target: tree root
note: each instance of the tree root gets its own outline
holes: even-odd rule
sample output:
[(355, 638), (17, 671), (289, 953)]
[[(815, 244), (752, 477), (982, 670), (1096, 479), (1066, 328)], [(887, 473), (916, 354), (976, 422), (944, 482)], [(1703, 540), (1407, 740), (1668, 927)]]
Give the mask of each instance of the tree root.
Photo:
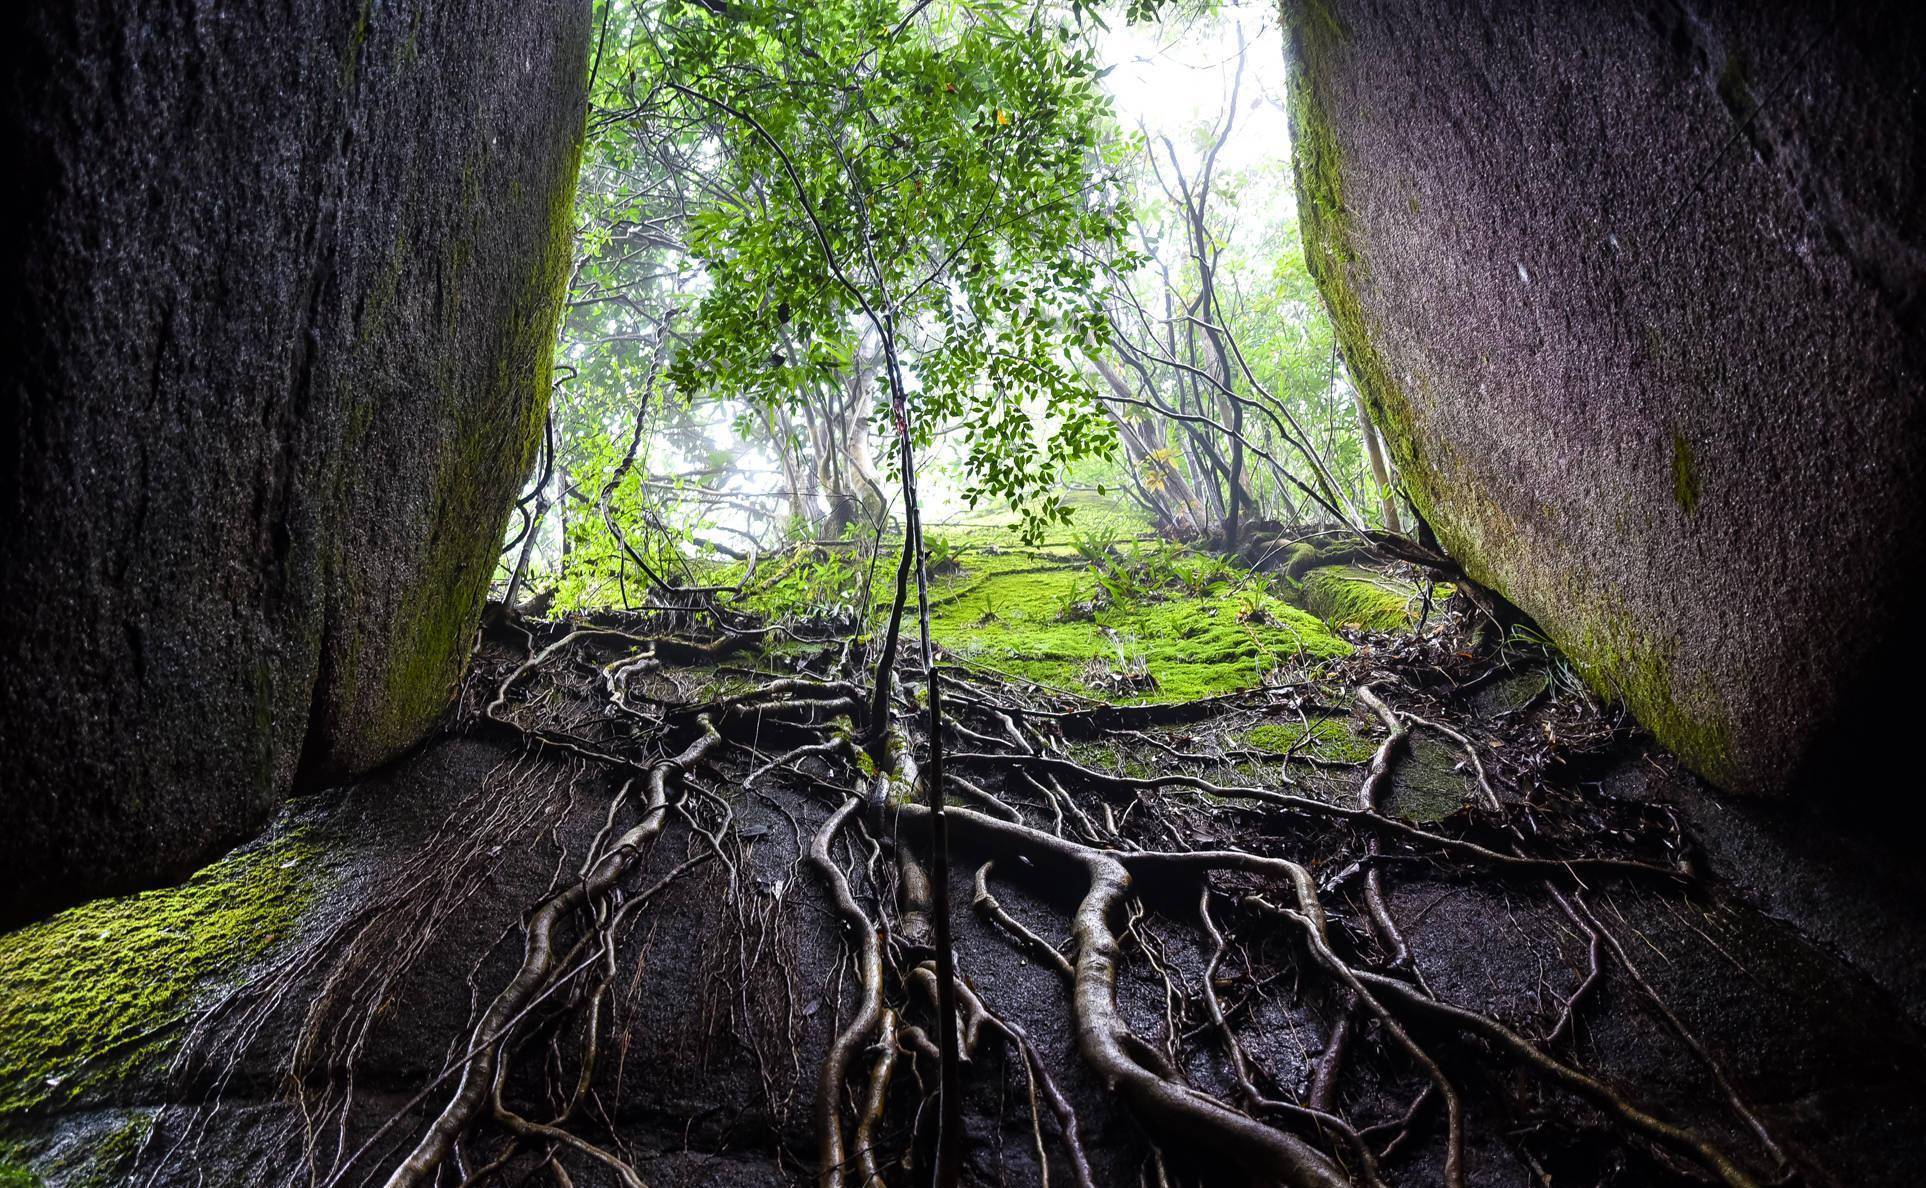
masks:
[[(1187, 763), (1223, 762), (1140, 734), (1279, 696), (1268, 689), (1181, 707), (1041, 707), (958, 681), (945, 731), (974, 750), (950, 754), (948, 827), (957, 850), (975, 855), (972, 904), (981, 920), (1066, 987), (1076, 1057), (1143, 1123), (1150, 1182), (1183, 1182), (1192, 1171), (1296, 1188), (1385, 1188), (1393, 1160), (1440, 1140), (1447, 1188), (1473, 1181), (1465, 1156), (1474, 1079), (1459, 1085), (1466, 1053), (1502, 1063), (1589, 1103), (1628, 1137), (1732, 1188), (1756, 1183), (1743, 1165), (1700, 1134), (1663, 1119), (1563, 1056), (1611, 957), (1709, 1069), (1776, 1167), (1788, 1160), (1712, 1058), (1663, 1002), (1580, 893), (1603, 879), (1674, 889), (1690, 874), (1624, 849), (1565, 852), (1520, 822), (1469, 736), (1439, 715), (1392, 708), (1392, 683), (1373, 677), (1353, 693), (1385, 735), (1344, 802), (1318, 798), (1289, 777), (1304, 757), (1279, 756), (1282, 788), (1222, 784), (1177, 770), (1136, 777), (1105, 772), (1066, 756), (1062, 740), (1117, 735)], [(795, 1003), (758, 1014), (747, 987), (799, 896), (754, 894), (737, 805), (758, 796), (787, 818), (795, 872), (806, 866), (829, 906), (844, 951), (823, 994), (838, 1016), (814, 1079), (812, 1176), (821, 1188), (917, 1183), (928, 1171), (934, 1038), (949, 1024), (971, 1077), (983, 1076), (986, 1038), (1019, 1058), (1033, 1155), (1046, 1185), (1054, 1167), (1080, 1188), (1100, 1182), (1074, 1103), (1030, 1032), (959, 974), (949, 1020), (944, 1019), (932, 905), (938, 890), (925, 863), (932, 822), (910, 736), (889, 730), (870, 754), (856, 745), (874, 708), (856, 681), (731, 673), (750, 688), (680, 704), (633, 691), (638, 662), (734, 652), (733, 635), (703, 643), (593, 626), (556, 632), (499, 671), (491, 692), (476, 699), (477, 721), (527, 744), (527, 769), (570, 772), (550, 793), (574, 798), (582, 772), (601, 772), (615, 789), (583, 854), (557, 864), (552, 884), (520, 922), (521, 959), (498, 992), (481, 995), (437, 1080), (349, 1154), (347, 1120), (366, 1024), (333, 1037), (317, 1005), (302, 1065), (346, 1068), (345, 1094), (330, 1089), (315, 1116), (339, 1126), (328, 1183), (337, 1182), (408, 1110), (437, 1091), (450, 1095), (385, 1181), (392, 1187), (534, 1176), (566, 1184), (587, 1165), (631, 1188), (644, 1184), (599, 1095), (608, 1031), (620, 1029), (619, 954), (632, 923), (659, 891), (706, 863), (727, 886), (723, 980), (702, 1007), (799, 1037)], [(1398, 869), (1416, 861), (1444, 879), (1524, 879), (1566, 915), (1586, 945), (1590, 963), (1537, 1043), (1496, 1018), (1437, 998), (1417, 962), (1389, 891)], [(1415, 730), (1461, 746), (1477, 788), (1465, 825), (1414, 826), (1382, 808)], [(1322, 1009), (1324, 1044), (1295, 1087), (1255, 1028), (1266, 986), (1281, 978)], [(1004, 908), (994, 881), (1018, 869), (1065, 910), (1070, 944), (1061, 948)], [(394, 970), (340, 992), (333, 1006), (370, 1013), (423, 944), (411, 940)], [(671, 826), (686, 836), (690, 854), (641, 891), (635, 877)], [(1161, 1020), (1135, 1029), (1123, 993), (1127, 969), (1161, 995)], [(373, 917), (356, 920), (355, 963), (373, 964), (383, 935)], [(539, 1056), (548, 1091), (531, 1102), (510, 1070)], [(440, 893), (430, 929), (480, 884), (469, 876)], [(773, 1112), (785, 1100), (779, 1062), (758, 1069)], [(532, 827), (534, 808), (478, 835)], [(798, 791), (824, 807), (812, 826), (804, 818)], [(1168, 930), (1173, 919), (1199, 938), (1194, 950)], [(609, 643), (649, 653), (609, 661)], [(1368, 1105), (1357, 1082), (1382, 1086)], [(407, 887), (434, 885), (426, 868)]]

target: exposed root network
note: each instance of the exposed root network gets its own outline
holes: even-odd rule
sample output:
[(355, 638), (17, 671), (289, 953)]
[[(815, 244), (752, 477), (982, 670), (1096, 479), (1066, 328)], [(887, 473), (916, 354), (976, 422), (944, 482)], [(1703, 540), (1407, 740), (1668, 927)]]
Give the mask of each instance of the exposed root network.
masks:
[[(964, 899), (990, 930), (1063, 984), (1076, 1056), (1143, 1129), (1146, 1183), (1250, 1183), (1372, 1188), (1439, 1177), (1450, 1188), (1481, 1182), (1466, 1137), (1475, 1109), (1529, 1111), (1530, 1101), (1575, 1099), (1645, 1163), (1678, 1179), (1741, 1187), (1783, 1179), (1786, 1155), (1713, 1058), (1669, 1008), (1590, 901), (1617, 886), (1670, 897), (1691, 893), (1689, 849), (1666, 813), (1625, 804), (1550, 804), (1539, 752), (1495, 755), (1453, 720), (1484, 663), (1435, 649), (1456, 674), (1416, 681), (1424, 666), (1361, 658), (1324, 683), (1277, 686), (1186, 705), (1105, 707), (958, 672), (948, 675), (949, 831)], [(341, 944), (286, 1071), (302, 1103), (315, 1183), (480, 1184), (583, 1175), (636, 1188), (645, 1182), (597, 1090), (606, 1065), (624, 1059), (613, 1022), (626, 974), (618, 956), (665, 889), (699, 876), (725, 888), (724, 975), (691, 992), (762, 1040), (750, 1043), (771, 1116), (813, 1110), (814, 1149), (786, 1151), (821, 1188), (924, 1183), (935, 1143), (939, 980), (927, 846), (933, 820), (919, 789), (916, 688), (899, 689), (880, 731), (850, 648), (790, 651), (790, 673), (756, 668), (742, 639), (652, 637), (636, 627), (536, 627), (521, 659), (487, 664), (467, 698), (472, 726), (524, 743), (523, 759), (496, 774), (503, 787), (551, 780), (551, 797), (477, 797), (494, 818), (450, 817), (440, 858), (391, 873), (386, 892), (335, 927)], [(368, 1027), (418, 948), (475, 890), (450, 855), (540, 827), (533, 804), (613, 786), (598, 832), (513, 926), (520, 957), (505, 979), (470, 975), (475, 1008), (440, 1069), (372, 1131), (348, 1126)], [(1413, 875), (1545, 895), (1583, 940), (1587, 967), (1529, 1029), (1433, 991), (1410, 937), (1426, 923), (1397, 911), (1390, 888)], [(957, 1024), (967, 1080), (1014, 1076), (1041, 1182), (1098, 1185), (1083, 1110), (1015, 1004), (998, 1002), (957, 953)], [(1716, 1080), (1754, 1145), (1737, 1149), (1679, 1123), (1583, 1063), (1573, 1037), (1606, 982), (1644, 998)], [(1368, 763), (1210, 743), (1203, 726), (1226, 715), (1296, 717), (1346, 699), (1382, 735)], [(1462, 752), (1469, 802), (1431, 826), (1390, 815), (1384, 802), (1419, 733)], [(824, 987), (801, 987), (793, 943), (794, 879), (814, 880), (844, 948)], [(1319, 1029), (1305, 1077), (1279, 1069), (1269, 1000), (1287, 987)], [(814, 1073), (797, 1067), (806, 994), (836, 1010), (834, 1033)], [(245, 1027), (278, 1004), (300, 969), (250, 988), (226, 1014)], [(788, 843), (789, 875), (773, 893), (751, 889), (751, 848)], [(1575, 703), (1549, 745), (1580, 748), (1611, 733), (1589, 705)], [(790, 837), (747, 835), (735, 822), (752, 799), (781, 814)], [(1090, 756), (1097, 743), (1151, 760), (1134, 775)], [(1008, 887), (1060, 914), (1027, 919), (1009, 905)], [(1126, 1004), (1124, 981), (1155, 988), (1150, 1012)], [(1422, 1148), (1436, 1171), (1408, 1179)]]

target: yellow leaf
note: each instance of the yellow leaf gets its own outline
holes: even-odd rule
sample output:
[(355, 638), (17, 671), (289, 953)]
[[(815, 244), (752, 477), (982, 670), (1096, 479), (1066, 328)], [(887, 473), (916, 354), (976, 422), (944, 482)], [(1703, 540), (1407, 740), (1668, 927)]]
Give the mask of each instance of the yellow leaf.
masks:
[(996, 120), (999, 126), (1010, 124), (1010, 114), (999, 107), (996, 111)]

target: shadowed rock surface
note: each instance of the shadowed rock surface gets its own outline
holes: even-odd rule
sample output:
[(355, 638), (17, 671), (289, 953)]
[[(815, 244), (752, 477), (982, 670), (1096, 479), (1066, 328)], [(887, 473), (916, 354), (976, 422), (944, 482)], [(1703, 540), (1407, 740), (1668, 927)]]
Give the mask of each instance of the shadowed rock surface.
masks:
[[(621, 782), (606, 771), (483, 733), (443, 738), (357, 784), (288, 804), (266, 839), (237, 853), (240, 885), (296, 883), (299, 910), (275, 920), (268, 948), (201, 985), (179, 1024), (116, 1072), (85, 1044), (0, 1089), (18, 1109), (0, 1146), (50, 1184), (381, 1183), (445, 1098), (477, 1013), (514, 972), (527, 906), (575, 876)], [(704, 779), (733, 810), (728, 856), (663, 881), (709, 846), (682, 823), (663, 833), (628, 883), (631, 894), (659, 893), (617, 941), (586, 1130), (658, 1187), (814, 1183), (816, 1077), (831, 1037), (855, 1012), (857, 987), (820, 879), (799, 863), (798, 842), (821, 826), (832, 798), (802, 779), (775, 778), (742, 796), (743, 766)], [(1809, 1185), (1911, 1185), (1926, 1166), (1926, 1108), (1915, 1089), (1926, 1066), (1926, 1046), (1888, 993), (1796, 928), (1763, 913), (1714, 856), (1706, 879), (1685, 892), (1601, 882), (1590, 901), (1671, 1011), (1712, 1056)], [(1387, 885), (1434, 993), (1541, 1036), (1587, 970), (1586, 943), (1532, 880), (1484, 880), (1446, 864), (1402, 866)], [(1525, 1078), (1478, 1044), (1429, 1033), (1460, 1078), (1468, 1109), (1467, 1182), (1478, 1186), (1610, 1182), (1681, 1186), (1706, 1181), (1621, 1135), (1579, 1099)], [(1150, 1160), (1145, 1127), (1080, 1059), (1066, 987), (969, 908), (972, 871), (989, 853), (959, 846), (954, 892), (961, 969), (984, 1002), (1023, 1028), (1078, 1114), (1098, 1185), (1138, 1183)], [(1761, 1170), (1765, 1158), (1708, 1070), (1611, 960), (1573, 1035), (1545, 1046), (1609, 1077), (1641, 1106), (1699, 1131)], [(1254, 943), (1219, 975), (1250, 1058), (1283, 1085), (1303, 1093), (1343, 1005), (1323, 992), (1283, 931)], [(967, 1183), (1040, 1184), (1039, 1140), (1065, 1183), (1061, 1137), (1047, 1117), (1033, 1133), (1022, 1066), (1007, 1045), (986, 1041), (968, 1066)], [(1643, 738), (1620, 739), (1546, 771), (1547, 787), (1588, 790), (1569, 806), (1690, 804), (1698, 782)], [(1150, 733), (1135, 746), (1071, 752), (1103, 765), (1170, 764), (1159, 744), (1196, 750), (1295, 726), (1291, 689), (1225, 702), (1217, 716)], [(1395, 1121), (1423, 1083), (1375, 1029), (1364, 1032), (1338, 1100), (1353, 1118)], [(1530, 667), (1477, 698), (1477, 729), (1505, 734), (1486, 759), (1570, 721), (1535, 695), (1546, 674)], [(1003, 857), (995, 887), (1004, 908), (1055, 943), (1081, 888)], [(1463, 814), (1476, 793), (1470, 772), (1418, 755), (1398, 769), (1392, 799), (1421, 824)], [(564, 1017), (538, 1028), (503, 1091), (512, 1099), (549, 1100), (574, 1083), (580, 1050)], [(1155, 895), (1132, 928), (1191, 978), (1205, 961), (1190, 897)], [(1162, 1043), (1171, 1008), (1156, 968), (1133, 959), (1117, 1003), (1138, 1033)], [(1385, 1174), (1392, 1185), (1442, 1183), (1443, 1122), (1431, 1115)], [(1307, 769), (1278, 756), (1239, 773), (1266, 779), (1287, 768), (1311, 795), (1349, 800), (1363, 767)], [(1167, 1148), (1178, 1183), (1245, 1183), (1211, 1152)], [(1366, 719), (1341, 717), (1324, 757), (1370, 752), (1376, 740)], [(1185, 1069), (1190, 1084), (1224, 1094), (1227, 1074), (1203, 1044)], [(595, 1160), (565, 1150), (554, 1154), (576, 1185), (620, 1182)], [(99, 982), (142, 976), (152, 955), (122, 944)], [(459, 1156), (471, 1175), (501, 1149), (499, 1135), (472, 1136)], [(508, 1164), (507, 1176), (541, 1175), (551, 1154), (540, 1147)], [(925, 1087), (904, 1069), (895, 1091), (908, 1119)], [(1296, 847), (1311, 841), (1279, 819), (1262, 829)], [(704, 673), (672, 670), (664, 681), (699, 682)]]
[(1284, 5), (1295, 59), (1291, 107), (1308, 259), (1333, 312), (1346, 356), (1418, 506), (1454, 559), (1531, 615), (1602, 691), (1620, 698), (1686, 762), (1727, 791), (1805, 794), (1841, 803), (1870, 743), (1897, 724), (1896, 678), (1919, 667), (1916, 576), (1923, 548), (1921, 279), (1926, 277), (1926, 194), (1921, 194), (1926, 34), (1910, 5), (1307, 2)]
[(540, 433), (555, 318), (570, 261), (570, 207), (583, 127), (588, 5), (580, 0), (345, 5), (23, 4), (5, 18), (7, 187), (15, 219), (0, 364), (0, 767), (4, 767), (1, 922), (92, 894), (174, 877), (256, 828), (293, 784), (366, 768), (412, 743), (445, 706), (464, 659), (509, 503)]

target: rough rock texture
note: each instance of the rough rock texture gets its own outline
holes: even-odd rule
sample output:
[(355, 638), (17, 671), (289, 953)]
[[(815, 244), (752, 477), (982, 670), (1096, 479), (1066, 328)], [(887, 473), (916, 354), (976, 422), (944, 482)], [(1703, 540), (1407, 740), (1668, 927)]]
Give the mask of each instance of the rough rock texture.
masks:
[[(63, 1046), (37, 1037), (0, 1066), (0, 1182), (79, 1188), (105, 1183), (176, 1186), (326, 1183), (346, 1155), (370, 1144), (340, 1184), (381, 1183), (448, 1096), (448, 1085), (417, 1099), (521, 959), (519, 924), (606, 825), (615, 778), (478, 734), (441, 738), (353, 786), (284, 806), (269, 834), (177, 889), (79, 907), (0, 940), (0, 1037), (48, 1018), (95, 1025)], [(820, 878), (798, 866), (794, 827), (811, 836), (831, 809), (821, 792), (772, 780), (755, 796), (732, 797), (743, 879), (734, 890), (721, 862), (706, 863), (663, 891), (620, 939), (596, 1088), (596, 1124), (654, 1188), (766, 1188), (814, 1183), (814, 1093), (822, 1057), (857, 1000)], [(1916, 1010), (1727, 886), (1716, 870), (1690, 898), (1601, 882), (1593, 899), (1673, 1009), (1718, 1059), (1815, 1188), (1913, 1188), (1926, 1168), (1926, 1043), (1900, 1012)], [(1468, 882), (1408, 866), (1387, 882), (1426, 976), (1442, 998), (1494, 1012), (1516, 1029), (1542, 1029), (1587, 968), (1582, 939), (1529, 883)], [(1146, 1160), (1143, 1126), (1079, 1059), (1068, 997), (1054, 975), (967, 909), (956, 912), (958, 947), (972, 987), (1027, 1032), (1078, 1112), (1098, 1185), (1136, 1184)], [(1703, 1182), (1616, 1147), (1575, 1100), (1545, 1096), (1536, 1125), (1514, 1126), (1502, 1096), (1529, 1083), (1494, 1068), (1466, 1076), (1470, 1184), (1485, 1188), (1601, 1183), (1680, 1187)], [(1572, 1053), (1664, 1117), (1699, 1127), (1735, 1153), (1758, 1150), (1704, 1070), (1612, 966)], [(967, 1073), (968, 1184), (1039, 1185), (1022, 1072), (991, 1043)], [(1323, 1027), (1315, 996), (1280, 980), (1243, 1029), (1250, 1055), (1290, 1086), (1308, 1083)], [(1398, 769), (1389, 801), (1401, 811), (1447, 816), (1474, 794), (1464, 763), (1444, 748)], [(1695, 782), (1642, 742), (1585, 775), (1616, 796), (1664, 804), (1692, 798)], [(1046, 877), (998, 877), (1004, 907), (1048, 936), (1060, 936), (1079, 890)], [(1163, 980), (1142, 967), (1121, 980), (1118, 999), (1140, 1035), (1161, 1034)], [(1181, 969), (1202, 969), (1188, 898), (1145, 904)], [(1395, 1185), (1439, 1185), (1443, 1125), (1433, 1121), (1387, 1177)], [(646, 889), (703, 847), (678, 821), (626, 885)], [(1410, 1081), (1357, 1076), (1345, 1105), (1396, 1118), (1416, 1090)], [(546, 1061), (530, 1046), (507, 1089), (510, 1099), (538, 1100), (541, 1075), (573, 1076), (576, 1056), (565, 1047)], [(1298, 770), (1310, 795), (1354, 797), (1357, 771)], [(1531, 672), (1491, 689), (1489, 712), (1518, 709), (1544, 676)], [(616, 1186), (617, 1180), (579, 1154), (562, 1153), (573, 1184)], [(56, 942), (76, 947), (84, 980), (38, 959)], [(966, 905), (979, 852), (958, 863), (952, 897)], [(368, 1028), (352, 1077), (331, 1057)], [(1918, 930), (1902, 912), (1887, 931), (1917, 954)], [(1221, 1165), (1176, 1182), (1222, 1186)], [(1068, 1179), (1047, 1121), (1056, 1185)], [(1217, 1073), (1197, 1067), (1197, 1084), (1224, 1093)], [(916, 1093), (905, 1058), (898, 1092)], [(159, 981), (167, 998), (128, 991)], [(485, 1130), (466, 1149), (496, 1149)]]
[(569, 212), (583, 131), (587, 0), (473, 0), (212, 6), (180, 0), (126, 7), (86, 0), (17, 5), (6, 18), (5, 180), (18, 248), (8, 255), (0, 399), (0, 783), (2, 923), (92, 893), (171, 877), (255, 827), (292, 784), (369, 766), (413, 742), (442, 709), (463, 660), (512, 492), (527, 468), (545, 405), (554, 321), (569, 262)]
[(1834, 795), (1849, 774), (1841, 764), (1898, 721), (1888, 682), (1923, 659), (1913, 625), (1923, 523), (1921, 280), (1926, 277), (1925, 36), (1910, 5), (1688, 3), (1640, 5), (1382, 0), (1289, 2), (1295, 150), (1309, 261), (1336, 318), (1348, 361), (1390, 443), (1412, 498), (1453, 556), (1535, 618), (1600, 689), (1617, 696), (1687, 762), (1726, 790)]

